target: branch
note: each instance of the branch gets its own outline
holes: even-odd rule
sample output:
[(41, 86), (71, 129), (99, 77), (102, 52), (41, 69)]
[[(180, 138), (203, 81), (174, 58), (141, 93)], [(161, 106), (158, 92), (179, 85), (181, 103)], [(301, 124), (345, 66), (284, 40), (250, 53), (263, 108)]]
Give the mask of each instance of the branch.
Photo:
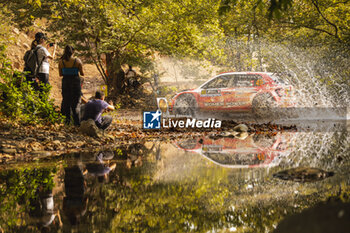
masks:
[(317, 31), (325, 33), (331, 36), (335, 37), (339, 39), (337, 36), (337, 35), (334, 34), (323, 29), (318, 28), (307, 25), (293, 23), (291, 22), (283, 22), (283, 21), (280, 23), (285, 24), (294, 25), (296, 27), (302, 27)]
[(119, 0), (117, 1), (122, 5), (124, 9), (128, 11), (128, 17), (130, 13), (131, 16), (134, 16), (140, 21), (139, 17), (134, 13), (136, 12), (132, 12), (129, 8), (127, 8), (123, 2)]
[(105, 73), (103, 72), (98, 64), (98, 63), (94, 57), (91, 52), (92, 50), (91, 48), (89, 39), (85, 37), (85, 41), (89, 47), (90, 54), (89, 52), (90, 57), (93, 61), (102, 77), (105, 83), (107, 83), (107, 77)]
[[(97, 68), (98, 68), (104, 73), (102, 74), (106, 74), (106, 71), (101, 63), (101, 54), (99, 53), (98, 42), (96, 38), (95, 43), (95, 52), (97, 55), (97, 65), (96, 63)], [(103, 76), (103, 78), (106, 84), (107, 82), (107, 75), (105, 76)]]
[(136, 35), (146, 27), (147, 27), (147, 26), (151, 20), (150, 19), (148, 23), (147, 21), (144, 25), (141, 25), (139, 29), (135, 31), (128, 41), (126, 42), (121, 46), (120, 47), (120, 48), (124, 48), (125, 47), (130, 43), (131, 43), (131, 42), (136, 36)]
[(347, 4), (350, 0), (344, 0), (346, 1), (335, 2), (332, 4), (331, 5), (331, 6), (335, 6), (339, 4)]
[(335, 24), (331, 22), (324, 16), (319, 8), (319, 6), (317, 4), (317, 0), (311, 0), (311, 1), (315, 7), (316, 7), (317, 11), (320, 15), (329, 25), (333, 26), (335, 30), (335, 34), (332, 36), (334, 36), (339, 39), (340, 39), (338, 35), (338, 28)]

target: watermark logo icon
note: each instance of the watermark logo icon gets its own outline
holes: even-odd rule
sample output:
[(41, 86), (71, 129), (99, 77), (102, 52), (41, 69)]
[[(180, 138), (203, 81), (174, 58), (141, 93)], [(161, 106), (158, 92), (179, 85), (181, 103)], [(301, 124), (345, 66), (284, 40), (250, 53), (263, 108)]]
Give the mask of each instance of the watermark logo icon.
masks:
[(161, 127), (161, 111), (157, 110), (159, 111), (153, 112), (143, 112), (143, 128), (146, 129), (160, 129)]

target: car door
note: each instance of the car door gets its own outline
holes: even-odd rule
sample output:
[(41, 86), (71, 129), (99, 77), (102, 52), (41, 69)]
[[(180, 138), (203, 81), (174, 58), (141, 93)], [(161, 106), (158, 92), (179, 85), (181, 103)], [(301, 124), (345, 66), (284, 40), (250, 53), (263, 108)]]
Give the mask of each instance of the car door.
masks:
[(230, 89), (230, 93), (226, 99), (225, 104), (227, 110), (239, 109), (243, 109), (250, 108), (251, 106), (251, 102), (253, 97), (258, 90), (257, 87), (257, 81), (259, 80), (258, 75), (252, 74), (235, 74), (234, 77), (233, 87), (231, 88)]
[(201, 109), (206, 110), (222, 110), (224, 105), (224, 98), (223, 93), (227, 87), (228, 82), (230, 77), (227, 75), (221, 75), (213, 79), (201, 88), (200, 92), (199, 101), (199, 105)]

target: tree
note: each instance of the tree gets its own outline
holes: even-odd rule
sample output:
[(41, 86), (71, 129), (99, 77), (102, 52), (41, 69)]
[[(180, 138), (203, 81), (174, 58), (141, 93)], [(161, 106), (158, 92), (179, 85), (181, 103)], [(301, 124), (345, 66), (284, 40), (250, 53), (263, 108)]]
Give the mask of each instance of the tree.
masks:
[(125, 93), (125, 77), (122, 67), (124, 63), (140, 67), (143, 73), (152, 69), (152, 55), (156, 53), (160, 54), (180, 56), (189, 56), (199, 58), (209, 56), (219, 56), (220, 52), (215, 43), (221, 35), (217, 14), (219, 3), (213, 0), (208, 1), (200, 0), (191, 1), (187, 0), (183, 1), (171, 0), (162, 1), (114, 0), (62, 0), (58, 1), (46, 0), (26, 1), (31, 7), (23, 9), (23, 4), (19, 1), (10, 4), (13, 10), (22, 10), (16, 15), (33, 15), (33, 17), (45, 17), (49, 19), (50, 26), (49, 30), (55, 37), (60, 38), (61, 44), (74, 44), (78, 51), (96, 65), (103, 79), (108, 86), (110, 96), (114, 96)]

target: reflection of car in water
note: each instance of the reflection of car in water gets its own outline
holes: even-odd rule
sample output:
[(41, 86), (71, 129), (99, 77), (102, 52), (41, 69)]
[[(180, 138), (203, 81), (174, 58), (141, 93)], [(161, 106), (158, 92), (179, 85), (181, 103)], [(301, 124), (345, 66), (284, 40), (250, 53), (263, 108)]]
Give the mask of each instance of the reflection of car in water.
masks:
[(216, 164), (221, 166), (233, 168), (242, 168), (261, 167), (277, 165), (278, 159), (280, 156), (289, 154), (291, 151), (289, 146), (291, 137), (290, 138), (290, 133), (278, 133), (273, 136), (262, 134), (253, 134), (248, 136), (244, 140), (232, 137), (224, 137), (218, 138), (202, 137), (178, 141), (175, 142), (175, 146), (180, 149), (188, 152), (197, 153)]
[[(181, 115), (194, 115), (198, 111), (242, 112), (251, 111), (258, 116), (265, 116), (267, 111), (275, 107), (290, 107), (293, 105), (292, 96), (292, 86), (288, 85), (275, 74), (262, 72), (230, 72), (220, 74), (209, 80), (196, 89), (188, 90), (178, 93), (169, 101), (169, 112)], [(168, 104), (164, 98), (158, 98), (158, 104), (160, 109), (164, 109), (163, 105)]]

